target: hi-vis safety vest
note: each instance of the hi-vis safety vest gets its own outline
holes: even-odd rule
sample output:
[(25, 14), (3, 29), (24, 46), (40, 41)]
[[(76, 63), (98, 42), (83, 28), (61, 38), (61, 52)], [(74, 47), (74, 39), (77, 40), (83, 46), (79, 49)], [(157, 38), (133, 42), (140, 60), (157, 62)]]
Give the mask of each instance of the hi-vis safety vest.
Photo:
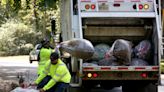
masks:
[(55, 65), (51, 64), (50, 60), (49, 59), (48, 64), (47, 62), (43, 71), (40, 76), (36, 79), (35, 83), (38, 84), (39, 84), (49, 73), (52, 78), (43, 88), (45, 90), (47, 90), (54, 86), (57, 82), (59, 82), (70, 83), (71, 77), (70, 73), (67, 67), (64, 63), (65, 62), (63, 62), (59, 59), (58, 58), (58, 63)]
[(51, 52), (52, 54), (52, 49), (51, 48), (47, 49), (48, 48), (42, 48), (40, 51), (40, 56), (39, 54), (40, 59), (38, 64), (38, 68), (37, 73), (38, 75), (42, 73), (42, 71), (44, 68), (44, 66), (46, 63), (50, 58)]

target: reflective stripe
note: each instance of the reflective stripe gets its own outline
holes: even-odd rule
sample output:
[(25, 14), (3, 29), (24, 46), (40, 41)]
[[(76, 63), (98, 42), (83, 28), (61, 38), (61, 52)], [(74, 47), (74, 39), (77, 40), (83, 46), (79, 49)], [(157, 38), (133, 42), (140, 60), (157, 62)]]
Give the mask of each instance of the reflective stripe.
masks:
[(56, 82), (58, 82), (55, 78), (51, 78)]
[(59, 77), (62, 75), (56, 74), (55, 75)]
[[(62, 79), (67, 74), (67, 72), (62, 75), (55, 74), (57, 76), (61, 78), (59, 80)], [(55, 82), (59, 82), (55, 78), (52, 78)], [(61, 77), (60, 76), (61, 76)]]
[(50, 74), (50, 70), (51, 64), (50, 62), (47, 69)]
[(45, 65), (45, 63), (39, 63), (39, 65)]
[(59, 64), (55, 70), (55, 74), (54, 72), (55, 76), (57, 74), (58, 75), (56, 72), (59, 66), (63, 66), (65, 64)]
[(47, 70), (50, 68), (48, 67), (44, 68)]
[(48, 73), (49, 72), (43, 71), (42, 72), (47, 75)]
[(51, 62), (50, 64), (49, 62), (48, 67), (45, 67), (46, 70), (42, 71), (42, 73), (46, 74), (47, 76), (50, 71)]
[(59, 77), (61, 77), (59, 76), (64, 77), (67, 73), (67, 72), (62, 75), (56, 74), (55, 75)]
[[(67, 73), (67, 72), (62, 75), (57, 74), (56, 72), (59, 66), (62, 66), (66, 64), (60, 64), (56, 67), (55, 72), (54, 74), (58, 77), (60, 77), (60, 79), (64, 77)], [(47, 68), (46, 68), (49, 73), (50, 71), (51, 64), (50, 62)], [(56, 82), (58, 81), (54, 78), (51, 78)], [(46, 73), (45, 70), (44, 73)]]
[(41, 61), (47, 61), (49, 59), (45, 58), (42, 58)]
[(65, 75), (64, 73), (60, 79), (62, 79), (67, 73), (66, 71)]
[[(60, 79), (59, 80), (63, 78), (67, 73), (67, 72), (62, 75), (57, 74), (56, 72), (59, 66), (63, 66), (65, 64), (59, 64), (56, 69), (55, 71), (55, 75), (58, 77), (60, 77)], [(56, 82), (58, 81), (54, 78), (52, 79)]]
[[(50, 62), (47, 68), (46, 68), (48, 71), (49, 73), (50, 71), (51, 64)], [(59, 64), (55, 70), (55, 73), (53, 74), (56, 74), (56, 72), (59, 66), (65, 65), (63, 64)], [(58, 75), (58, 74), (57, 73), (57, 75)]]

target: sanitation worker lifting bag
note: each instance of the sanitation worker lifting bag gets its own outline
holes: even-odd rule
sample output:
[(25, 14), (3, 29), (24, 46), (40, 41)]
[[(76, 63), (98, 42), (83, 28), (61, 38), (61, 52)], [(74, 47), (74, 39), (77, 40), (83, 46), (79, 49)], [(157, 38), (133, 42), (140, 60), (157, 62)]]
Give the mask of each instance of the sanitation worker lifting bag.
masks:
[(89, 59), (93, 56), (94, 52), (94, 48), (91, 42), (85, 39), (74, 39), (66, 41), (60, 43), (60, 45), (59, 49), (62, 51), (68, 52), (70, 54), (75, 57), (83, 59)]

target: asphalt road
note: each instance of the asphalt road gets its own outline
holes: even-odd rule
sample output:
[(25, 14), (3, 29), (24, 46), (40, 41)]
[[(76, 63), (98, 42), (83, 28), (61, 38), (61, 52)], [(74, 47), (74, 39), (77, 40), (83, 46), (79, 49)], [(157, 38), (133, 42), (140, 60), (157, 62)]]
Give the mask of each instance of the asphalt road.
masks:
[[(28, 56), (16, 56), (12, 57), (0, 57), (0, 78), (4, 80), (18, 80), (17, 76), (24, 75), (26, 77), (26, 81), (31, 83), (32, 82), (34, 81), (37, 76), (36, 74), (37, 62), (35, 62), (31, 64), (30, 64), (28, 60)], [(94, 89), (92, 89), (92, 92), (122, 92), (121, 89), (121, 87), (117, 87), (111, 90)], [(162, 86), (161, 84), (158, 88), (158, 92), (163, 92), (164, 90), (164, 75), (161, 75), (162, 81)]]
[(37, 62), (33, 62), (31, 65), (28, 60), (29, 60), (29, 57), (27, 56), (12, 56), (10, 57), (0, 57), (0, 78), (4, 80), (19, 80), (18, 77), (19, 75), (19, 78), (22, 74), (23, 76), (28, 83), (30, 82), (30, 83), (34, 81), (36, 79), (37, 75), (36, 70), (37, 72)]

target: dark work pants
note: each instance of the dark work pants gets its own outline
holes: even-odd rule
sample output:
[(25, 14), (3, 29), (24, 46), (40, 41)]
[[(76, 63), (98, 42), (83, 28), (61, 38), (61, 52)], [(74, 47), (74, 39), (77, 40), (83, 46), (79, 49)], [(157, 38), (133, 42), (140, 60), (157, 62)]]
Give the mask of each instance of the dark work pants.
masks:
[[(56, 83), (53, 87), (46, 91), (47, 92), (64, 92), (67, 87), (68, 89), (69, 85), (68, 83), (61, 82), (57, 82), (59, 83)], [(51, 76), (47, 76), (38, 84), (37, 88), (39, 89), (44, 87), (44, 85), (46, 85), (49, 81), (51, 78)]]

